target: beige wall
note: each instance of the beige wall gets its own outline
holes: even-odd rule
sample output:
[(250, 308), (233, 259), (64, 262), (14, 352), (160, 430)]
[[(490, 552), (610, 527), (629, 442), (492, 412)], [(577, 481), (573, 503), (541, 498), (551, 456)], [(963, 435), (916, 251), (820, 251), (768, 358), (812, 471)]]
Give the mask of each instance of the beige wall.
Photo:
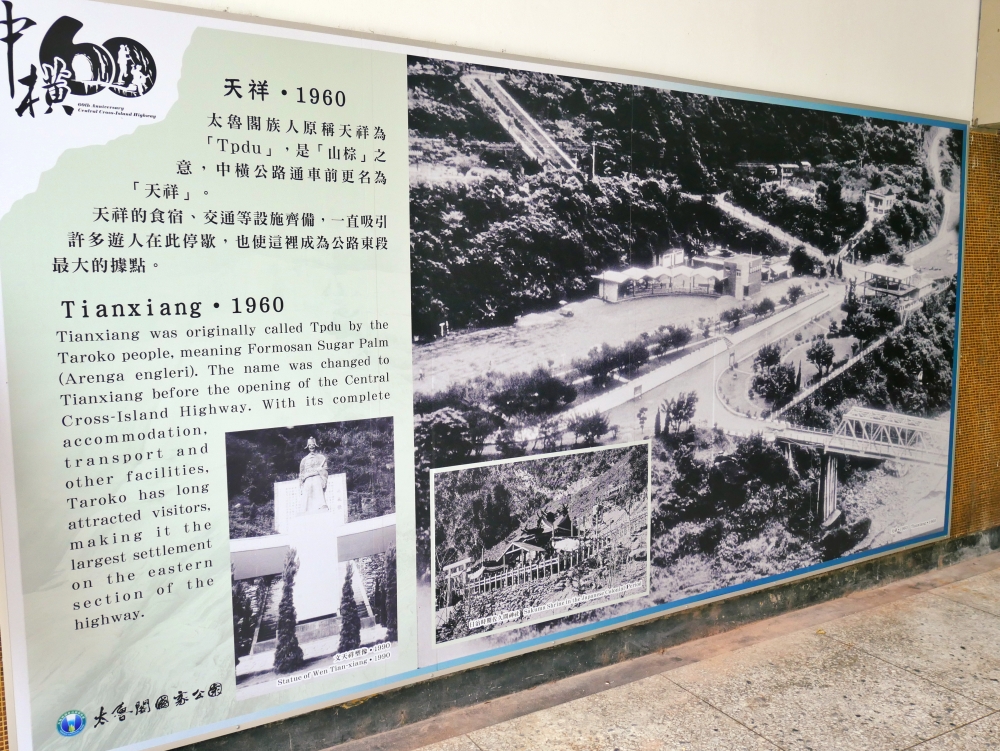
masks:
[(1000, 126), (1000, 0), (983, 0), (982, 7), (979, 43), (979, 50), (975, 90), (974, 119), (982, 125)]
[(498, 3), (481, 0), (164, 0), (168, 3), (431, 43), (615, 69), (964, 120), (972, 117), (980, 0), (507, 0)]

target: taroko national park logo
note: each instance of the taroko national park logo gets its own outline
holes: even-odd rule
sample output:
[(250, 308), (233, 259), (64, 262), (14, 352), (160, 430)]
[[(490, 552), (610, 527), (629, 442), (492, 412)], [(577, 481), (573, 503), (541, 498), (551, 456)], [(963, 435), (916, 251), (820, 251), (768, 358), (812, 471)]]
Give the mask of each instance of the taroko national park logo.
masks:
[(84, 714), (77, 710), (71, 710), (61, 715), (56, 726), (59, 733), (64, 736), (71, 737), (79, 734), (84, 728), (86, 724), (86, 718)]
[(45, 114), (51, 114), (58, 104), (68, 116), (73, 114), (72, 97), (88, 97), (107, 89), (116, 95), (127, 98), (141, 97), (153, 88), (156, 78), (156, 66), (152, 55), (144, 45), (133, 39), (121, 36), (112, 37), (101, 44), (76, 39), (85, 24), (69, 15), (58, 18), (43, 36), (38, 49), (38, 66), (26, 59), (19, 64), (16, 55), (24, 46), (15, 49), (18, 42), (34, 33), (35, 21), (25, 16), (16, 17), (13, 0), (3, 0), (4, 14), (0, 19), (5, 35), (0, 40), (6, 47), (8, 83), (11, 100), (17, 100), (19, 83), (23, 96), (15, 109), (19, 117), (27, 113), (35, 118), (35, 105), (45, 101)]

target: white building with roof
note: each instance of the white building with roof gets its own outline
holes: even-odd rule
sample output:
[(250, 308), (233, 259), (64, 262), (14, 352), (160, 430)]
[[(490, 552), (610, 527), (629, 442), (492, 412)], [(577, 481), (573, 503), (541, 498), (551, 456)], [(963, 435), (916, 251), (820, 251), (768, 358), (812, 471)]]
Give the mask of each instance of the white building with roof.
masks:
[(918, 289), (919, 274), (912, 266), (904, 265), (891, 265), (883, 263), (870, 263), (862, 269), (864, 275), (863, 288), (866, 295), (870, 294), (880, 296), (904, 297), (915, 295)]
[(741, 253), (724, 259), (724, 293), (733, 295), (738, 301), (751, 297), (760, 291), (762, 282), (762, 257)]
[(796, 163), (779, 163), (777, 166), (778, 176), (780, 183), (784, 184), (785, 183), (797, 175), (801, 168), (800, 164)]
[(667, 250), (654, 252), (653, 262), (653, 266), (660, 266), (669, 268), (684, 265), (686, 260), (685, 251), (681, 248), (672, 248)]
[(657, 266), (647, 269), (632, 267), (622, 271), (606, 271), (594, 276), (599, 285), (598, 297), (608, 302), (618, 302), (624, 299), (658, 295), (681, 294), (693, 294), (716, 295), (716, 281), (722, 281), (725, 277), (724, 271), (705, 267), (696, 268), (680, 265), (671, 267)]
[(874, 219), (882, 218), (890, 211), (897, 201), (898, 195), (902, 192), (900, 188), (889, 186), (884, 186), (877, 189), (865, 191), (865, 205), (870, 217)]

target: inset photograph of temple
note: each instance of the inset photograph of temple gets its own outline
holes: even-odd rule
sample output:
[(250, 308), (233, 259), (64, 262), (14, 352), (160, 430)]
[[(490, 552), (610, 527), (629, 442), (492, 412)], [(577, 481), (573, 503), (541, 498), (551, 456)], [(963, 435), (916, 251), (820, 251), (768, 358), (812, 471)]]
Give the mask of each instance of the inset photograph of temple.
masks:
[(396, 548), (393, 421), (385, 418), (228, 433), (226, 437), (236, 685), (239, 699), (267, 693), (295, 680), (336, 674), (382, 660), (398, 639), (396, 613)]
[[(495, 462), (432, 472), (432, 503), (436, 636), (437, 643), (473, 637), (581, 613), (626, 599), (649, 594), (649, 442)], [(583, 614), (578, 622), (590, 620)]]

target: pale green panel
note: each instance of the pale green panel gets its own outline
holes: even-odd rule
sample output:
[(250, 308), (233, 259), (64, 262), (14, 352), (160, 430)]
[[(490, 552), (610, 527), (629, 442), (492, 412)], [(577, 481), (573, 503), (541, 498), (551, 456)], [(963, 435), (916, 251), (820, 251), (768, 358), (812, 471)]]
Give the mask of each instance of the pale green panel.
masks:
[[(0, 225), (0, 252), (15, 449), (15, 475), (27, 627), (34, 737), (37, 748), (107, 749), (141, 741), (386, 677), (415, 667), (413, 476), (410, 358), (405, 56), (203, 29), (196, 32), (185, 57), (178, 101), (166, 119), (106, 145), (66, 152), (33, 194), (18, 202)], [(229, 571), (225, 436), (228, 431), (357, 419), (392, 414), (395, 427), (400, 649), (394, 660), (239, 702), (235, 701)], [(212, 532), (174, 536), (172, 544), (211, 539), (211, 550), (155, 558), (156, 566), (212, 559), (214, 586), (188, 591), (188, 574), (151, 577), (133, 555), (162, 543), (152, 510), (178, 501), (175, 478), (129, 483), (127, 470), (171, 466), (177, 450), (196, 447), (197, 455), (175, 463), (203, 466), (206, 473), (180, 479), (180, 484), (209, 484), (208, 493), (185, 497), (183, 502), (210, 504), (196, 520), (211, 523)], [(362, 404), (307, 406), (305, 398), (361, 391), (316, 388), (321, 362), (330, 353), (317, 351), (318, 339), (354, 339), (354, 357), (361, 334), (314, 335), (309, 323), (360, 322), (366, 331), (374, 318), (389, 322), (389, 346), (370, 353), (389, 357), (390, 399)], [(279, 234), (270, 227), (205, 226), (206, 211), (314, 212), (317, 225), (296, 235), (349, 236), (344, 219), (351, 215), (387, 215), (386, 250), (238, 249), (236, 235)], [(321, 136), (322, 122), (383, 127), (386, 184), (346, 185), (341, 181), (238, 178), (217, 168), (223, 163), (343, 170), (352, 165), (328, 160), (325, 148), (353, 146), (369, 160), (354, 169), (372, 168), (373, 141)], [(209, 363), (243, 364), (313, 360), (308, 389), (285, 366), (277, 378), (291, 381), (295, 409), (263, 410), (259, 393), (207, 397)], [(92, 468), (66, 468), (66, 460), (123, 454), (122, 445), (64, 449), (64, 439), (199, 426), (204, 436), (128, 443), (130, 453), (162, 449), (164, 458)], [(69, 232), (120, 231), (128, 247), (134, 230), (145, 246), (149, 232), (215, 233), (217, 249), (68, 248)], [(67, 526), (87, 512), (71, 513), (67, 498), (107, 494), (126, 494), (126, 503), (98, 508), (93, 515), (141, 512), (141, 524), (74, 532)], [(223, 694), (93, 727), (98, 710), (202, 688), (219, 681)], [(97, 303), (140, 303), (144, 314), (148, 298), (158, 304), (201, 302), (201, 317), (94, 318)], [(95, 223), (95, 207), (183, 209), (181, 226)], [(174, 352), (174, 359), (72, 366), (60, 363), (59, 352), (153, 351), (159, 347)], [(58, 342), (57, 330), (89, 331), (140, 330), (138, 342), (66, 346)], [(73, 273), (77, 258), (143, 258), (146, 273)], [(143, 390), (140, 404), (71, 406), (61, 394), (94, 394)], [(143, 532), (142, 544), (112, 544), (70, 553), (69, 543), (123, 530)], [(231, 298), (283, 297), (283, 313), (233, 315)], [(315, 349), (304, 356), (245, 354), (249, 343), (310, 342)], [(185, 335), (189, 328), (256, 325), (254, 338), (193, 339)], [(61, 738), (54, 729), (59, 714), (72, 708), (84, 711), (90, 725), (81, 737)], [(135, 371), (195, 366), (199, 377), (151, 384), (136, 382)], [(70, 374), (125, 373), (125, 384), (63, 387), (58, 378)], [(77, 631), (74, 619), (137, 610), (137, 622)], [(345, 92), (345, 107), (297, 103), (298, 87)], [(195, 346), (243, 346), (242, 357), (181, 359), (178, 350)], [(181, 419), (181, 405), (247, 405), (243, 413)], [(72, 573), (69, 560), (121, 554), (129, 556), (126, 564)], [(197, 398), (151, 400), (149, 387), (199, 387)], [(76, 611), (73, 602), (138, 592), (142, 599)], [(168, 411), (168, 418), (118, 424), (117, 410)], [(219, 137), (262, 148), (261, 155), (220, 152)], [(106, 486), (69, 490), (64, 483), (83, 477), (113, 477)], [(178, 199), (147, 197), (147, 184), (179, 185)], [(301, 335), (266, 336), (265, 325), (303, 323)], [(60, 420), (109, 415), (108, 424), (64, 428)], [(268, 80), (269, 95), (263, 103), (249, 98), (249, 80)], [(224, 96), (226, 78), (240, 78), (244, 97)], [(152, 340), (149, 329), (176, 329), (177, 339)], [(166, 490), (163, 500), (139, 500), (139, 490)], [(53, 258), (67, 257), (71, 273), (53, 273)], [(262, 131), (246, 132), (246, 116), (261, 116)], [(114, 573), (136, 572), (135, 581), (108, 584)], [(267, 133), (266, 118), (279, 118), (282, 133)], [(64, 299), (78, 302), (71, 320), (64, 318)], [(179, 160), (191, 161), (193, 176), (178, 175)], [(239, 132), (226, 127), (230, 113), (245, 123)], [(267, 379), (249, 376), (225, 381), (231, 386)], [(317, 135), (302, 135), (305, 120), (317, 122)], [(309, 158), (295, 157), (299, 142), (308, 146)], [(85, 578), (93, 583), (85, 592), (71, 587)], [(156, 587), (170, 584), (174, 592), (157, 596)], [(77, 316), (85, 299), (92, 318)], [(224, 128), (208, 127), (214, 112)], [(301, 134), (286, 132), (292, 120)]]

